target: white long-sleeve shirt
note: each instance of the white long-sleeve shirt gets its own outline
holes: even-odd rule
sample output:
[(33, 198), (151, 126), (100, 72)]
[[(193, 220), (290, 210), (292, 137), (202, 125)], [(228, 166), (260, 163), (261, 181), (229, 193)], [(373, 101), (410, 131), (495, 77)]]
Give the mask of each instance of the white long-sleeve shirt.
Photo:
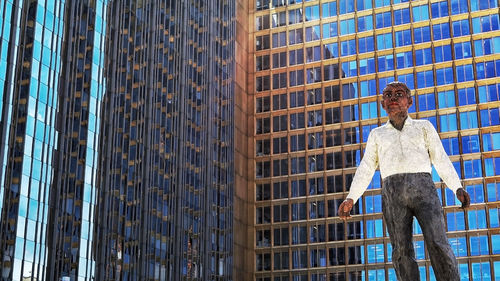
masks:
[(362, 161), (357, 169), (351, 185), (350, 191), (347, 197), (353, 200), (354, 204), (364, 192), (371, 181), (374, 173), (379, 165), (382, 179), (394, 174), (426, 172), (430, 174), (432, 170), (431, 165), (432, 162), (439, 175), (453, 192), (462, 187), (461, 183), (456, 171), (444, 149), (439, 136), (432, 124), (427, 120), (415, 120), (408, 116), (401, 131), (395, 129), (389, 121), (384, 125), (374, 129), (370, 132)]

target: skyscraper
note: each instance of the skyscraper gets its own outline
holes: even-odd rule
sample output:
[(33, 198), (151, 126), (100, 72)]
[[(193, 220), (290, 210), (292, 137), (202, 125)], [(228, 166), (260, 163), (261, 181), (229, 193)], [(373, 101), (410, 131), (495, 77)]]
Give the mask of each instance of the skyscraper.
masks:
[(58, 112), (56, 118), (56, 128), (58, 132), (57, 147), (54, 151), (53, 162), (54, 174), (51, 187), (47, 236), (48, 246), (47, 260), (48, 268), (46, 280), (58, 280), (66, 276), (72, 280), (93, 278), (95, 270), (95, 256), (91, 251), (93, 237), (94, 213), (97, 201), (96, 179), (98, 159), (98, 147), (100, 120), (100, 108), (105, 89), (104, 68), (104, 50), (106, 31), (106, 16), (107, 0), (102, 1), (70, 1), (66, 2), (64, 34), (61, 69), (58, 88)]
[[(497, 1), (488, 1), (326, 0), (255, 0), (249, 13), (251, 18), (249, 51), (254, 62), (249, 79), (254, 86), (255, 120), (255, 280), (396, 280), (391, 261), (391, 247), (381, 214), (380, 175), (377, 171), (366, 193), (355, 207), (353, 219), (345, 223), (337, 218), (337, 208), (345, 197), (360, 159), (370, 130), (387, 122), (386, 112), (380, 107), (380, 93), (387, 83), (396, 80), (404, 82), (412, 89), (414, 104), (410, 110), (411, 117), (430, 120), (440, 133), (443, 144), (472, 198), (473, 206), (464, 213), (457, 205), (453, 193), (445, 187), (434, 171), (433, 178), (444, 207), (449, 239), (458, 259), (463, 280), (488, 280), (500, 278), (500, 260), (495, 256), (500, 250), (498, 210), (500, 124), (498, 120), (500, 63), (499, 10)], [(415, 221), (415, 247), (422, 280), (433, 280), (433, 272), (425, 252), (425, 247), (419, 226)]]
[[(463, 280), (500, 280), (500, 183), (500, 127), (499, 112), (500, 26), (498, 0), (236, 0), (12, 1), (0, 2), (0, 160), (0, 264), (2, 280), (252, 280), (264, 281), (347, 280), (395, 280), (391, 259), (391, 246), (382, 221), (379, 173), (355, 208), (353, 218), (345, 224), (336, 217), (338, 205), (345, 198), (370, 130), (386, 122), (377, 94), (393, 79), (408, 83), (415, 99), (410, 116), (428, 119), (438, 128), (443, 144), (472, 198), (472, 207), (464, 213), (436, 174), (432, 173), (443, 204), (449, 238), (458, 260)], [(415, 249), (423, 280), (434, 280), (419, 227), (415, 222)]]
[(0, 9), (2, 15), (1, 70), (2, 75), (0, 96), (2, 101), (0, 127), (2, 131), (2, 145), (0, 151), (2, 161), (1, 172), (0, 262), (2, 280), (58, 280), (65, 277), (74, 280), (78, 278), (91, 279), (94, 265), (89, 246), (92, 236), (92, 215), (95, 203), (94, 180), (97, 163), (96, 157), (98, 112), (100, 100), (103, 94), (103, 58), (105, 2), (94, 0), (91, 4), (83, 1), (1, 1)]
[(229, 1), (214, 0), (210, 1), (116, 1), (110, 3), (108, 25), (106, 86), (101, 127), (98, 205), (94, 248), (97, 262), (96, 280), (232, 280), (233, 214), (232, 200), (234, 184), (233, 151), (233, 125), (234, 21), (235, 5)]
[(235, 4), (227, 1), (202, 2), (150, 1), (97, 1), (1, 1), (0, 8), (2, 17), (1, 68), (1, 113), (2, 147), (0, 154), (2, 160), (0, 236), (2, 279), (87, 280), (124, 279), (187, 280), (232, 279), (234, 157), (233, 145)]

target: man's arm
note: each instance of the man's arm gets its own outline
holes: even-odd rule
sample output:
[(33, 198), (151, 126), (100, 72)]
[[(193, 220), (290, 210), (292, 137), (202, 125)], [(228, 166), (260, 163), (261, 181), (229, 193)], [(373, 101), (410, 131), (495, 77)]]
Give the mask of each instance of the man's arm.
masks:
[(372, 179), (374, 173), (378, 165), (378, 160), (377, 145), (374, 134), (370, 133), (369, 138), (368, 136), (367, 144), (363, 158), (359, 166), (356, 171), (351, 185), (349, 194), (347, 196), (345, 201), (339, 206), (339, 210), (338, 212), (340, 217), (345, 220), (349, 217), (349, 214), (353, 206), (361, 196), (367, 188)]
[(438, 133), (430, 122), (427, 122), (426, 129), (427, 145), (431, 161), (439, 175), (443, 180), (448, 187), (455, 193), (457, 197), (462, 203), (462, 208), (467, 208), (470, 204), (470, 198), (468, 194), (462, 186), (459, 177), (444, 148)]

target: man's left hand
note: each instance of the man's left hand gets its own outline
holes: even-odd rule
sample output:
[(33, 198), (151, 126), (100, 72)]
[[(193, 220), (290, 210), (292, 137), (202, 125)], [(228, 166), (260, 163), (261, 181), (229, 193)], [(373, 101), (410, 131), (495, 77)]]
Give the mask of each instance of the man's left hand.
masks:
[(456, 195), (458, 199), (462, 204), (462, 206), (461, 207), (465, 209), (466, 208), (470, 206), (470, 197), (466, 190), (464, 188), (460, 188), (456, 191)]

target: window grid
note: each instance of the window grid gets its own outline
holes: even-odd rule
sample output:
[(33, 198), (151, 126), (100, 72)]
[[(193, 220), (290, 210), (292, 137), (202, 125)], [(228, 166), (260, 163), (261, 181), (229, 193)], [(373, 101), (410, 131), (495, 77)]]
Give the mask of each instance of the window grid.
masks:
[[(322, 61), (314, 59), (316, 52), (311, 44), (306, 44), (306, 27), (313, 27), (317, 20), (305, 25), (303, 29), (304, 43), (294, 43), (294, 52), (301, 50), (303, 61), (289, 65), (287, 72), (302, 70), (304, 83), (280, 93), (287, 96), (289, 114), (303, 113), (304, 127), (281, 132), (287, 140), (287, 149), (271, 156), (281, 158), (289, 153), (290, 179), (285, 181), (284, 187), (296, 203), (305, 203), (305, 220), (298, 219), (289, 223), (273, 223), (263, 226), (272, 230), (290, 226), (287, 238), (291, 242), (275, 250), (271, 247), (258, 249), (256, 253), (281, 253), (284, 246), (289, 256), (289, 268), (309, 272), (257, 271), (257, 281), (264, 272), (273, 280), (315, 280), (323, 276), (329, 280), (342, 280), (350, 276), (394, 278), (392, 266), (384, 266), (383, 262), (390, 262), (391, 247), (383, 224), (380, 210), (374, 210), (374, 196), (380, 195), (380, 185), (368, 190), (354, 211), (354, 217), (345, 225), (335, 220), (338, 205), (345, 196), (352, 180), (352, 163), (356, 163), (356, 150), (361, 158), (369, 129), (383, 124), (385, 113), (380, 107), (377, 95), (387, 83), (396, 79), (407, 83), (412, 90), (414, 101), (412, 117), (431, 120), (440, 133), (444, 145), (466, 186), (474, 186), (474, 198), (473, 209), (481, 209), (483, 202), (491, 202), (493, 206), (465, 216), (435, 172), (433, 178), (442, 197), (450, 242), (460, 261), (460, 271), (472, 277), (500, 272), (500, 261), (493, 260), (485, 263), (476, 259), (500, 252), (500, 247), (491, 247), (493, 241), (500, 241), (490, 230), (484, 228), (483, 218), (492, 225), (499, 225), (500, 193), (498, 140), (500, 120), (495, 116), (499, 110), (500, 89), (494, 80), (498, 76), (499, 40), (487, 35), (479, 40), (465, 39), (468, 35), (498, 30), (495, 11), (468, 19), (462, 17), (470, 9), (480, 10), (478, 1), (472, 1), (469, 7), (459, 0), (400, 5), (397, 9), (377, 10), (370, 14), (366, 11), (408, 1), (356, 1), (338, 0), (293, 4), (287, 11), (313, 5), (319, 5), (321, 41), (313, 44), (320, 47)], [(343, 241), (342, 245), (328, 245), (324, 254), (318, 253), (317, 242), (322, 232), (318, 229), (323, 229), (326, 242)], [(416, 226), (418, 261), (425, 262), (423, 238)], [(387, 27), (385, 19), (399, 28), (389, 31), (370, 33), (374, 27)], [(420, 271), (427, 281), (434, 275), (431, 267), (422, 264)], [(343, 266), (366, 263), (370, 268), (366, 270), (348, 270)], [(258, 180), (266, 183), (283, 182), (283, 176), (271, 177)], [(324, 219), (318, 217), (318, 200), (325, 203)], [(256, 157), (257, 162), (267, 162), (269, 154)], [(260, 200), (259, 204), (272, 206), (273, 200)], [(370, 220), (361, 221), (362, 214), (370, 214)], [(297, 29), (299, 25), (294, 23), (287, 32)], [(358, 239), (371, 238), (370, 244)], [(270, 50), (258, 51), (259, 57)], [(262, 119), (267, 112), (256, 114)]]

